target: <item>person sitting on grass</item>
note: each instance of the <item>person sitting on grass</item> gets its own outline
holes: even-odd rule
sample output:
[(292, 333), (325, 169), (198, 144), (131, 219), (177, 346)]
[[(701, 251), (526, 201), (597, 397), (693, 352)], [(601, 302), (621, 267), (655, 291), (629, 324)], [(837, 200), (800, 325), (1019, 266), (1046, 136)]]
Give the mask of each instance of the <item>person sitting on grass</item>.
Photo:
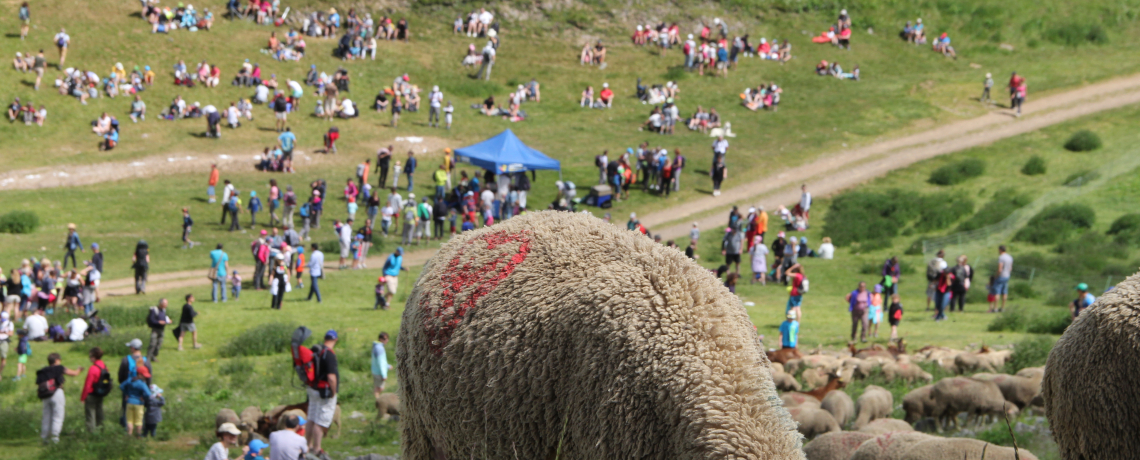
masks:
[(836, 36), (835, 40), (835, 44), (842, 49), (850, 50), (850, 41), (852, 33), (851, 29), (848, 27), (842, 27), (840, 31)]
[(698, 105), (696, 111), (692, 117), (687, 121), (687, 125), (690, 130), (697, 130), (703, 134), (708, 130), (708, 122), (709, 114), (703, 110), (702, 106)]
[(927, 39), (925, 35), (924, 25), (921, 18), (917, 18), (916, 22), (911, 35), (909, 41), (917, 45), (927, 43)]
[(580, 102), (580, 107), (592, 107), (593, 105), (594, 91), (592, 86), (587, 86), (585, 90), (582, 91)]
[(10, 122), (16, 120), (21, 112), (23, 107), (19, 97), (16, 97), (12, 103), (9, 106), (7, 110), (7, 115)]
[(954, 49), (951, 45), (951, 40), (947, 33), (943, 32), (933, 45), (934, 50), (941, 53), (945, 56), (956, 59), (956, 53)]
[(614, 96), (613, 91), (609, 89), (608, 83), (603, 83), (603, 88), (599, 95), (598, 102), (602, 103), (600, 107), (608, 108), (612, 107), (613, 98)]
[(593, 61), (594, 63), (598, 64), (601, 68), (605, 68), (606, 49), (601, 40), (598, 40), (592, 51)]
[(663, 117), (659, 108), (658, 107), (654, 107), (645, 123), (643, 123), (643, 128), (651, 132), (662, 133)]
[(593, 48), (589, 43), (586, 43), (580, 53), (580, 65), (592, 65), (594, 61)]
[(496, 116), (500, 114), (500, 110), (495, 104), (493, 94), (483, 101), (482, 107), (482, 111), (485, 115), (492, 116)]

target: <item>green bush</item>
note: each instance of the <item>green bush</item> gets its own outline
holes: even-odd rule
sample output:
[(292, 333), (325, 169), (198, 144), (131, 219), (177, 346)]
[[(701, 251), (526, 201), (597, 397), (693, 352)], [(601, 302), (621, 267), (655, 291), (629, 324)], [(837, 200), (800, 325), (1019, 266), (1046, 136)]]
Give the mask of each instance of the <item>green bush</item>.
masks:
[(1065, 309), (1055, 309), (1051, 308), (1033, 317), (1026, 326), (1026, 332), (1037, 334), (1050, 334), (1059, 335), (1063, 334), (1072, 321), (1071, 314)]
[(1024, 281), (1018, 281), (1011, 284), (1009, 288), (1009, 297), (1015, 299), (1028, 299), (1037, 298), (1038, 294), (1033, 289), (1029, 283)]
[(111, 433), (112, 429), (106, 428), (104, 433), (89, 433), (85, 430), (81, 430), (60, 438), (60, 442), (47, 444), (39, 452), (38, 458), (42, 460), (87, 460), (91, 459), (110, 460), (133, 460), (143, 458), (147, 453), (147, 442), (143, 439), (122, 435), (117, 432)]
[(1029, 204), (1033, 199), (1025, 193), (1020, 193), (1011, 188), (1006, 188), (995, 193), (993, 199), (984, 206), (973, 216), (958, 226), (958, 231), (968, 231), (998, 223), (1008, 217), (1015, 211)]
[(1006, 370), (1010, 373), (1015, 373), (1023, 368), (1044, 366), (1050, 352), (1056, 341), (1053, 337), (1037, 335), (1026, 338), (1016, 344), (1013, 349), (1013, 352), (1006, 364)]
[(1100, 172), (1089, 170), (1082, 170), (1069, 175), (1062, 183), (1062, 185), (1071, 186), (1080, 186), (1096, 179), (1100, 177)]
[(1083, 152), (1095, 150), (1102, 146), (1102, 142), (1097, 134), (1089, 130), (1081, 130), (1074, 133), (1064, 145), (1065, 149), (1075, 152)]
[(82, 342), (76, 342), (71, 345), (71, 351), (86, 354), (92, 347), (100, 347), (106, 357), (119, 357), (126, 356), (129, 351), (125, 344), (136, 338), (142, 340), (145, 344), (149, 339), (149, 329), (142, 327), (116, 327), (112, 324), (111, 334), (98, 334), (90, 335)]
[(877, 241), (889, 241), (904, 227), (918, 216), (918, 200), (914, 193), (905, 193), (898, 190), (884, 192), (875, 192), (855, 191), (846, 193), (833, 199), (826, 217), (824, 234), (829, 234), (836, 246), (848, 246), (853, 243), (861, 243)]
[(1104, 28), (1098, 24), (1087, 24), (1070, 22), (1051, 29), (1044, 34), (1044, 38), (1054, 43), (1067, 46), (1078, 46), (1084, 44), (1095, 44), (1100, 45), (1108, 42), (1108, 35)]
[(919, 205), (920, 217), (913, 227), (919, 232), (928, 232), (940, 230), (949, 226), (963, 217), (972, 213), (974, 209), (974, 200), (961, 193), (934, 193), (923, 197)]
[(929, 182), (938, 185), (946, 186), (959, 184), (969, 179), (980, 176), (985, 172), (985, 162), (980, 159), (972, 158), (968, 158), (951, 164), (945, 165), (935, 170), (929, 178)]
[(1026, 310), (1020, 306), (1011, 306), (993, 318), (987, 327), (987, 331), (992, 332), (1019, 332), (1023, 331), (1028, 320), (1028, 316)]
[(0, 216), (0, 233), (21, 234), (28, 234), (34, 232), (39, 225), (39, 220), (38, 215), (30, 211), (13, 211)]
[(148, 315), (149, 306), (138, 306), (132, 307), (115, 305), (98, 308), (98, 316), (112, 326), (112, 331), (116, 328), (129, 327), (142, 327), (146, 326), (146, 319)]
[(1047, 170), (1047, 166), (1045, 160), (1039, 156), (1034, 155), (1027, 161), (1021, 170), (1022, 174), (1029, 175), (1029, 176), (1045, 174)]
[(245, 377), (246, 378), (254, 373), (254, 363), (248, 359), (242, 358), (236, 358), (223, 362), (218, 368), (218, 374), (224, 376), (231, 376), (235, 375)]
[(1037, 244), (1052, 244), (1065, 239), (1077, 230), (1091, 227), (1095, 221), (1095, 211), (1087, 205), (1070, 203), (1048, 206), (1031, 219), (1015, 236), (1015, 241), (1024, 241)]
[(229, 343), (221, 348), (220, 355), (224, 357), (259, 356), (288, 352), (292, 335), (297, 326), (278, 322), (272, 322), (259, 325), (255, 327), (248, 329), (232, 339)]
[(1115, 235), (1115, 241), (1119, 244), (1131, 244), (1140, 243), (1140, 213), (1130, 213), (1117, 218), (1111, 225), (1106, 235)]

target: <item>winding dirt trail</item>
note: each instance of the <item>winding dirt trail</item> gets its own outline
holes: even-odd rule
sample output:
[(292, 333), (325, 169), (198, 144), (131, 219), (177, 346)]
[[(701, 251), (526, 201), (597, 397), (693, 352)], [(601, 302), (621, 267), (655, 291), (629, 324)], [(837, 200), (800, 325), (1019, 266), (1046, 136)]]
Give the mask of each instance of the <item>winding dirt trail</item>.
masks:
[[(720, 197), (707, 196), (676, 207), (641, 216), (641, 222), (667, 240), (686, 236), (694, 219), (704, 228), (713, 228), (724, 222), (724, 215), (734, 205), (744, 206), (761, 205), (773, 210), (777, 205), (799, 202), (799, 183), (809, 183), (814, 197), (827, 196), (926, 159), (987, 144), (1088, 115), (1140, 103), (1140, 74), (1105, 81), (1041, 98), (1025, 105), (1022, 117), (1016, 118), (1009, 110), (997, 109), (983, 116), (943, 125), (933, 129), (849, 150), (723, 191)], [(208, 285), (204, 269), (157, 274), (149, 278), (148, 290), (154, 291)], [(36, 188), (53, 185), (25, 186), (11, 179), (44, 172), (14, 171), (0, 175), (0, 190), (19, 188)], [(133, 295), (133, 279), (105, 281), (102, 291), (109, 295)], [(424, 264), (436, 251), (432, 249), (408, 252), (405, 256), (405, 265), (415, 266)], [(70, 175), (58, 180), (73, 185), (115, 180), (91, 178), (78, 180)], [(83, 168), (104, 168), (112, 172), (123, 169), (123, 164), (109, 165), (90, 165)], [(368, 258), (368, 267), (381, 267), (383, 256)], [(195, 162), (171, 160), (175, 168)], [(123, 177), (135, 177), (137, 172), (128, 170)], [(236, 267), (240, 270), (252, 270), (252, 267)], [(198, 163), (193, 168), (202, 169)]]

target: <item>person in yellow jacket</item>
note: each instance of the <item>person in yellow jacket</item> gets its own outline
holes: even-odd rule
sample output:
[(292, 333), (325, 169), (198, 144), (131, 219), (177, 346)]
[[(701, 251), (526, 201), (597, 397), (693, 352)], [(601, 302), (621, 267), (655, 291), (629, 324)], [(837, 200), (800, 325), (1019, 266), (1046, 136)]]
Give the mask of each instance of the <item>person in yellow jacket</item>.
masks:
[(453, 151), (449, 148), (445, 148), (444, 151), (443, 164), (443, 168), (446, 172), (447, 176), (446, 185), (448, 191), (452, 188), (451, 177), (451, 172), (454, 166)]
[(445, 164), (441, 164), (439, 168), (433, 174), (433, 179), (435, 183), (435, 187), (436, 197), (442, 198), (444, 195), (448, 185), (449, 177)]

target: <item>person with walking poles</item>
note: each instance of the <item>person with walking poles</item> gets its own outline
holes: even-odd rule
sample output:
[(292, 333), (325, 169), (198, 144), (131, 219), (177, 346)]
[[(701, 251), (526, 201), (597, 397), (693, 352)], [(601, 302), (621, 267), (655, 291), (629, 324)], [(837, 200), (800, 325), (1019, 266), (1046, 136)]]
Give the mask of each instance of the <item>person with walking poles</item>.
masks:
[(83, 253), (84, 248), (80, 240), (80, 238), (76, 230), (76, 224), (70, 222), (67, 227), (68, 228), (68, 232), (65, 244), (66, 253), (63, 259), (63, 263), (62, 267), (65, 268), (69, 257), (71, 260), (72, 268), (77, 268), (75, 253), (76, 248)]
[(150, 328), (150, 338), (147, 353), (148, 361), (152, 363), (157, 362), (157, 357), (161, 348), (165, 334), (165, 326), (173, 323), (167, 314), (168, 302), (166, 298), (161, 298), (156, 306), (150, 308), (147, 320), (147, 324)]
[[(1003, 312), (1008, 296), (1008, 289), (1010, 278), (1012, 274), (1013, 257), (1008, 253), (1005, 245), (1000, 245), (998, 248), (999, 255), (998, 260), (997, 272), (991, 287), (993, 298), (990, 302), (988, 313)], [(998, 308), (997, 299), (1000, 298), (1000, 308)]]
[(223, 243), (218, 243), (215, 250), (210, 252), (211, 266), (208, 276), (212, 283), (211, 300), (216, 303), (218, 300), (218, 292), (221, 291), (221, 296), (222, 302), (228, 301), (228, 295), (226, 289), (226, 280), (229, 272), (228, 255), (223, 250)]
[(41, 426), (41, 438), (45, 443), (49, 440), (54, 443), (58, 443), (65, 416), (65, 398), (63, 388), (65, 376), (79, 376), (85, 368), (68, 369), (61, 364), (61, 356), (57, 353), (50, 353), (47, 358), (48, 366), (42, 368), (36, 372), (37, 395), (43, 402), (43, 406)]
[(337, 359), (334, 349), (338, 339), (338, 333), (330, 328), (325, 335), (323, 344), (313, 346), (312, 351), (317, 371), (312, 385), (306, 389), (308, 396), (308, 423), (306, 427), (306, 435), (309, 441), (309, 451), (321, 458), (325, 453), (322, 448), (322, 440), (332, 423), (336, 411), (339, 386), (339, 373)]
[(306, 300), (312, 300), (315, 294), (318, 304), (322, 301), (317, 279), (323, 278), (324, 253), (320, 251), (318, 243), (312, 243), (311, 248), (312, 252), (309, 259), (310, 285), (310, 289)]
[(103, 426), (104, 420), (103, 402), (105, 397), (111, 393), (113, 386), (110, 374), (103, 359), (103, 351), (98, 347), (94, 347), (89, 352), (89, 359), (93, 365), (88, 370), (81, 396), (81, 400), (84, 404), (86, 426), (89, 432), (95, 432), (98, 428)]
[(408, 269), (402, 266), (402, 260), (404, 252), (403, 247), (398, 247), (394, 253), (387, 258), (382, 269), (385, 280), (386, 291), (385, 296), (387, 299), (388, 309), (392, 304), (392, 297), (396, 294), (398, 287), (398, 277), (401, 271), (407, 271)]

